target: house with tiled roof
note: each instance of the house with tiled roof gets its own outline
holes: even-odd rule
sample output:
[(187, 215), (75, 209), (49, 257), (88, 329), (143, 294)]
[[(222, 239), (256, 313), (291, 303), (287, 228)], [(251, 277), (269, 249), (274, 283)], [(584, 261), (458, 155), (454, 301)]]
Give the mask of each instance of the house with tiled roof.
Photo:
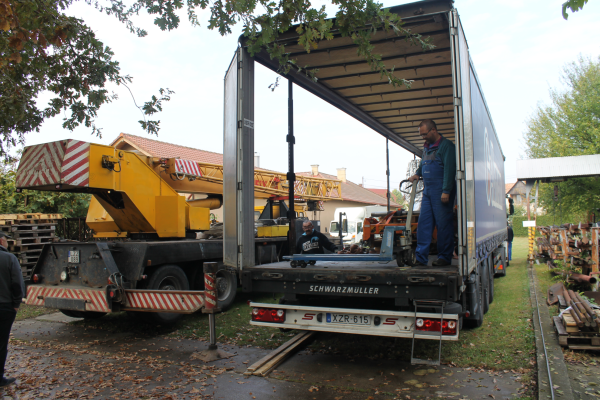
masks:
[(516, 181), (518, 182), (505, 184), (505, 191), (506, 195), (512, 198), (515, 206), (520, 206), (526, 203), (526, 195), (525, 184), (520, 181)]
[[(342, 200), (332, 200), (324, 203), (324, 210), (317, 214), (314, 219), (320, 220), (323, 232), (330, 222), (334, 219), (335, 209), (343, 207), (362, 207), (372, 205), (387, 206), (387, 199), (374, 192), (346, 179), (346, 168), (338, 168), (337, 175), (326, 174), (318, 170), (318, 165), (312, 165), (311, 172), (297, 172), (298, 175), (317, 177), (328, 179), (337, 179), (341, 181)], [(402, 207), (391, 200), (390, 205), (393, 210), (398, 209)], [(309, 215), (312, 220), (313, 215)]]
[(146, 156), (171, 158), (180, 157), (180, 158), (194, 161), (215, 164), (223, 165), (223, 156), (222, 154), (160, 141), (144, 137), (129, 134), (121, 133), (110, 145), (118, 149), (136, 152), (138, 152)]

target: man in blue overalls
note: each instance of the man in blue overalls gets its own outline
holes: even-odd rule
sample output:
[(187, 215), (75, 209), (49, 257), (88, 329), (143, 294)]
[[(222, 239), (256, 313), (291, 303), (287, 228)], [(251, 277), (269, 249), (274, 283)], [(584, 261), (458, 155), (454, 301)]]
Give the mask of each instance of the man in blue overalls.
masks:
[(417, 182), (422, 176), (424, 183), (424, 188), (417, 230), (416, 266), (427, 266), (430, 246), (434, 227), (437, 227), (437, 241), (438, 259), (431, 264), (435, 266), (445, 266), (450, 265), (453, 257), (454, 241), (453, 209), (455, 196), (456, 157), (454, 144), (439, 134), (435, 122), (428, 119), (422, 121), (419, 127), (419, 133), (425, 140), (422, 159), (416, 174), (408, 178), (412, 182)]

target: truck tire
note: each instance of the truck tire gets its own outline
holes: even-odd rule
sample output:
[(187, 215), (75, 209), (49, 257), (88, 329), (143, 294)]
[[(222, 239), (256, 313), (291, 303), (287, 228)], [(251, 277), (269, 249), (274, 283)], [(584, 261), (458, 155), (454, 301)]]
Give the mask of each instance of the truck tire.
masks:
[(494, 279), (495, 275), (494, 271), (495, 271), (494, 259), (491, 255), (489, 261), (489, 304), (492, 304), (494, 299)]
[(489, 311), (490, 287), (490, 279), (489, 264), (487, 259), (480, 265), (481, 275), (481, 279), (483, 294), (483, 313), (485, 314)]
[(477, 308), (477, 312), (473, 313), (473, 315), (469, 319), (465, 320), (465, 325), (471, 328), (477, 328), (482, 326), (484, 317), (483, 308), (483, 291), (481, 279), (481, 267), (477, 267), (478, 272), (477, 277), (475, 281), (476, 303), (471, 305), (471, 309)]
[(69, 310), (60, 309), (59, 312), (60, 311), (65, 315), (72, 318), (97, 319), (102, 317), (107, 314), (103, 312), (83, 311)]
[[(151, 274), (147, 285), (147, 289), (166, 290), (178, 290), (182, 291), (189, 290), (189, 281), (184, 271), (178, 265), (165, 265), (160, 267)], [(183, 314), (171, 313), (148, 313), (148, 317), (154, 322), (160, 324), (173, 324), (182, 318)]]
[(216, 276), (216, 280), (218, 299), (218, 307), (223, 311), (225, 311), (231, 307), (235, 299), (237, 292), (237, 278), (235, 273), (230, 271), (226, 269), (219, 269)]

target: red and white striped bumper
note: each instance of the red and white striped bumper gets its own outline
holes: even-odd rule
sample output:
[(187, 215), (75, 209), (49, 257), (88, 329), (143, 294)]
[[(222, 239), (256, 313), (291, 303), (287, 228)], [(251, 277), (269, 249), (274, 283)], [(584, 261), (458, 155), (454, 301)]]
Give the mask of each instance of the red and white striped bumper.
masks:
[(183, 313), (193, 313), (204, 307), (205, 303), (205, 291), (185, 291), (153, 290), (125, 290), (126, 301), (127, 305), (121, 308), (122, 310), (131, 311), (164, 312)]
[(111, 310), (106, 299), (105, 289), (79, 289), (63, 288), (54, 286), (30, 285), (27, 290), (27, 295), (26, 304), (40, 306), (45, 306), (45, 298), (58, 298), (80, 300), (85, 300), (85, 311), (106, 312), (111, 312)]
[[(205, 307), (205, 291), (171, 291), (149, 290), (125, 290), (125, 301), (119, 310), (128, 311), (187, 313), (193, 313)], [(105, 289), (63, 288), (52, 286), (32, 285), (28, 287), (26, 305), (45, 306), (45, 298), (58, 298), (80, 300), (85, 300), (85, 311), (111, 312), (112, 310), (107, 301)]]

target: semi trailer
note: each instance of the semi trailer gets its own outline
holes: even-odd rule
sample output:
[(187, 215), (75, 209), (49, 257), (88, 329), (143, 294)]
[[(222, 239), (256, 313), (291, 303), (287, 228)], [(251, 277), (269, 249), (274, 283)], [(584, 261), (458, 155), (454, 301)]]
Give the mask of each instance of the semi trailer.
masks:
[[(287, 74), (289, 95), (287, 140), (291, 160), (288, 175), (293, 180), (294, 112), (293, 87), (298, 86), (336, 107), (417, 157), (422, 155), (423, 143), (417, 127), (424, 118), (436, 121), (439, 133), (456, 145), (456, 258), (446, 267), (413, 267), (406, 253), (410, 248), (412, 225), (392, 224), (379, 232), (380, 254), (359, 254), (312, 256), (300, 269), (291, 266), (302, 257), (292, 255), (289, 260), (259, 265), (254, 265), (249, 231), (252, 214), (246, 199), (251, 195), (242, 184), (250, 179), (243, 167), (252, 160), (254, 127), (254, 70), (256, 62), (276, 72), (280, 65), (265, 52), (250, 54), (242, 36), (225, 79), (225, 169), (225, 264), (239, 271), (244, 292), (282, 293), (279, 305), (254, 303), (251, 324), (279, 328), (362, 334), (438, 340), (457, 340), (463, 323), (479, 327), (494, 297), (494, 276), (505, 273), (506, 258), (507, 218), (504, 196), (504, 155), (473, 63), (459, 15), (451, 0), (430, 0), (390, 7), (390, 12), (398, 14), (410, 30), (430, 39), (435, 48), (426, 51), (387, 32), (377, 32), (372, 36), (373, 50), (398, 77), (413, 81), (411, 87), (396, 87), (381, 79), (357, 53), (355, 44), (340, 32), (335, 32), (332, 39), (319, 42), (319, 47), (308, 54), (303, 52), (294, 29), (282, 34), (281, 42), (296, 62), (315, 76), (293, 70)], [(418, 212), (408, 220), (418, 225)]]

